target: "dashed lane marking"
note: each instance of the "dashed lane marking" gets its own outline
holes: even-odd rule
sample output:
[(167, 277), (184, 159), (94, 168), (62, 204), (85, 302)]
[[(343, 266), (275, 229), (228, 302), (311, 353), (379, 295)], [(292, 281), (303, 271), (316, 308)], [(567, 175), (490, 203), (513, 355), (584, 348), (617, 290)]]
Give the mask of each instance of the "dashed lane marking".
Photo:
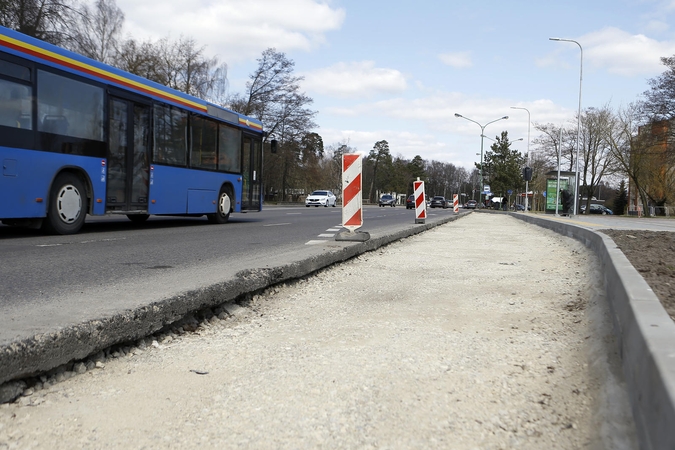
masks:
[(320, 238), (325, 238), (327, 239), (320, 240), (316, 239), (306, 242), (306, 245), (311, 245), (322, 244), (326, 243), (330, 239), (334, 238), (336, 233), (342, 230), (342, 224), (338, 227), (332, 227), (326, 230), (327, 231), (316, 236)]

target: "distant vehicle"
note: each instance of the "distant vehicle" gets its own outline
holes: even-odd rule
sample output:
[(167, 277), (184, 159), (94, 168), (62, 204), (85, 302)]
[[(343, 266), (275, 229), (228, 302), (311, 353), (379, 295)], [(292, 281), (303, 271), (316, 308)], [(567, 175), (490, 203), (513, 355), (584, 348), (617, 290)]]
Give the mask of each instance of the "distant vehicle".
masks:
[(435, 196), (431, 199), (430, 206), (431, 208), (435, 208), (437, 207), (444, 208), (444, 209), (448, 207), (448, 203), (444, 196)]
[(308, 195), (305, 201), (306, 207), (315, 206), (317, 207), (322, 206), (326, 207), (330, 206), (335, 207), (336, 205), (336, 197), (331, 191), (323, 190), (317, 190)]
[(415, 196), (413, 195), (411, 195), (407, 198), (406, 203), (406, 209), (415, 209)]
[[(591, 203), (589, 212), (590, 214), (613, 215), (613, 211), (603, 205), (597, 204), (592, 204)], [(581, 213), (585, 213), (586, 207), (586, 205), (581, 205), (580, 209)]]
[(380, 197), (378, 204), (381, 207), (388, 206), (395, 207), (396, 201), (396, 200), (393, 196), (388, 194), (385, 194)]
[(476, 209), (477, 205), (477, 201), (473, 200), (469, 200), (466, 204), (466, 208), (469, 209)]

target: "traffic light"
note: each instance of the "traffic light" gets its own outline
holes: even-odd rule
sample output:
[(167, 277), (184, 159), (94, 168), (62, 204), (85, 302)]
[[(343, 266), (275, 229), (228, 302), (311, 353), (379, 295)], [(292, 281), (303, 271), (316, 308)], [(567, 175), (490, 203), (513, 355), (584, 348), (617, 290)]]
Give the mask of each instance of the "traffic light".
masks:
[(532, 180), (532, 168), (528, 167), (525, 167), (523, 170), (523, 180), (528, 182)]

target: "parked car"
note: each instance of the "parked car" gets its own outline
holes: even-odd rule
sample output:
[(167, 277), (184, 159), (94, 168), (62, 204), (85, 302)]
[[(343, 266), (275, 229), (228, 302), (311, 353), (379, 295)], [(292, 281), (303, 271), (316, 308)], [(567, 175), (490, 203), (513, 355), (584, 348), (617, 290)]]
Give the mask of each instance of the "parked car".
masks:
[(466, 204), (466, 208), (469, 209), (476, 209), (477, 205), (477, 201), (473, 200), (469, 200)]
[(381, 207), (388, 206), (395, 207), (396, 201), (396, 200), (393, 196), (388, 194), (385, 194), (380, 197), (378, 204)]
[(326, 207), (330, 206), (335, 207), (336, 205), (336, 197), (331, 191), (325, 190), (317, 190), (308, 195), (305, 201), (306, 207), (315, 206), (322, 206)]
[(444, 196), (435, 196), (431, 199), (429, 207), (433, 208), (440, 207), (440, 208), (444, 208), (444, 209), (448, 207), (448, 203)]
[[(591, 203), (589, 212), (590, 214), (613, 215), (613, 211), (603, 205), (597, 204), (592, 204)], [(580, 208), (581, 213), (585, 213), (586, 209), (586, 205), (581, 205)]]
[(415, 209), (415, 196), (413, 195), (411, 195), (407, 198), (406, 203), (406, 209)]

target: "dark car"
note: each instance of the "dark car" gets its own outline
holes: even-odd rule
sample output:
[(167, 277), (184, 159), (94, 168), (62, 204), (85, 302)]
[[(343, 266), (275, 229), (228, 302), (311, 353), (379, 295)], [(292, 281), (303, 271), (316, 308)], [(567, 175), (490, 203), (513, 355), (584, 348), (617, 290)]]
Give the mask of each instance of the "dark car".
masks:
[[(597, 204), (591, 204), (589, 213), (591, 214), (612, 215), (613, 215), (613, 211), (603, 205)], [(586, 205), (581, 205), (580, 209), (581, 213), (585, 213), (586, 207)]]
[(466, 204), (465, 208), (468, 209), (476, 209), (477, 205), (477, 201), (473, 200), (469, 200)]
[(431, 199), (430, 206), (431, 208), (435, 208), (438, 207), (442, 208), (446, 208), (448, 207), (448, 203), (444, 196), (435, 196)]
[(406, 209), (415, 209), (415, 196), (413, 195), (411, 195), (407, 198), (406, 203)]
[(381, 207), (388, 206), (395, 207), (396, 201), (396, 200), (393, 196), (388, 194), (385, 194), (380, 197), (378, 204)]

